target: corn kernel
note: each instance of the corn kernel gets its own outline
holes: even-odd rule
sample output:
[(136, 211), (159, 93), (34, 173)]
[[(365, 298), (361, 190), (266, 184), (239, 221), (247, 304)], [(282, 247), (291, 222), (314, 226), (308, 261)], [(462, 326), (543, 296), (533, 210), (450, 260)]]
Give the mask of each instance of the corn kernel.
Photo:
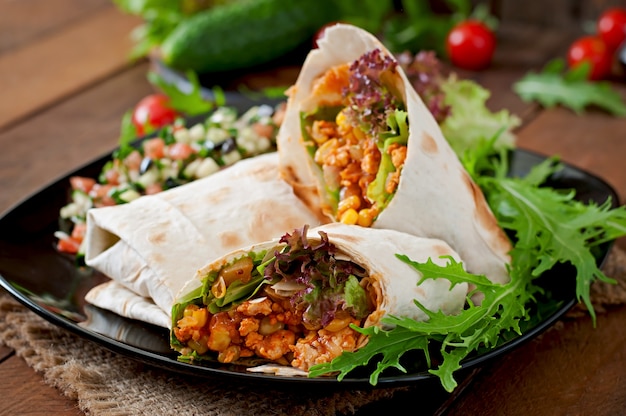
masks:
[(209, 348), (214, 351), (223, 351), (227, 349), (231, 342), (229, 331), (222, 329), (212, 331), (209, 337), (207, 344)]
[(353, 128), (352, 132), (353, 134), (359, 142), (366, 140), (365, 132), (360, 128)]
[(359, 210), (361, 203), (359, 196), (355, 195), (351, 195), (344, 199), (339, 202), (338, 207), (338, 212), (340, 213), (344, 212), (349, 209)]
[(203, 327), (206, 325), (208, 318), (208, 310), (205, 308), (201, 308), (193, 312), (193, 316), (196, 321), (196, 327)]
[(350, 208), (343, 213), (340, 218), (340, 222), (346, 224), (350, 225), (354, 225), (357, 223), (359, 215), (357, 211), (354, 209)]
[(329, 324), (324, 327), (327, 331), (337, 332), (347, 327), (351, 323), (352, 319), (350, 315), (346, 314), (340, 314), (334, 318)]
[(340, 126), (340, 125), (347, 124), (346, 120), (346, 116), (344, 112), (345, 111), (340, 111), (337, 115), (335, 119), (336, 124)]
[(196, 305), (194, 304), (190, 304), (185, 307), (183, 314), (184, 317), (193, 316), (193, 314), (195, 311), (199, 309), (200, 308)]
[(357, 224), (364, 227), (370, 227), (373, 222), (373, 221), (375, 214), (374, 210), (367, 208), (366, 208), (359, 211), (358, 214)]
[(319, 146), (315, 154), (314, 159), (316, 163), (323, 164), (328, 154), (336, 149), (338, 145), (337, 139), (330, 139)]

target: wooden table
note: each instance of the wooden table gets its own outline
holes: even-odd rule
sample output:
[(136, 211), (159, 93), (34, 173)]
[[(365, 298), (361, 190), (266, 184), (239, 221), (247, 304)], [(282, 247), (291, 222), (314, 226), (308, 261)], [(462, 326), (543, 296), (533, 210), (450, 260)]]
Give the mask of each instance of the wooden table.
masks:
[[(127, 58), (131, 45), (129, 34), (140, 20), (121, 14), (109, 0), (32, 0), (4, 3), (0, 15), (0, 142), (0, 212), (47, 184), (50, 180), (116, 147), (121, 116), (141, 98), (154, 90), (145, 78), (149, 65), (146, 61), (131, 63)], [(552, 330), (483, 368), (440, 412), (452, 415), (478, 414), (487, 415), (621, 414), (626, 407), (626, 309), (625, 305), (600, 316), (595, 330), (589, 318), (561, 321), (558, 330)], [(504, 23), (500, 29), (498, 50), (492, 69), (476, 74), (460, 73), (473, 78), (492, 91), (490, 105), (493, 110), (506, 108), (522, 117), (524, 123), (519, 130), (519, 146), (546, 154), (560, 154), (564, 160), (600, 175), (615, 188), (623, 203), (626, 196), (626, 121), (598, 112), (576, 115), (565, 109), (544, 110), (535, 105), (524, 103), (512, 91), (510, 86), (528, 70), (540, 68), (547, 60), (563, 54), (572, 38), (581, 33), (575, 27), (570, 30), (549, 30)], [(81, 415), (75, 403), (43, 383), (41, 376), (29, 367), (8, 348), (0, 346), (0, 414), (36, 414)], [(264, 77), (261, 82), (282, 85), (292, 82), (297, 72), (293, 68), (276, 73), (278, 78)], [(615, 84), (622, 93), (626, 93), (626, 84)], [(625, 240), (617, 244), (626, 249)]]

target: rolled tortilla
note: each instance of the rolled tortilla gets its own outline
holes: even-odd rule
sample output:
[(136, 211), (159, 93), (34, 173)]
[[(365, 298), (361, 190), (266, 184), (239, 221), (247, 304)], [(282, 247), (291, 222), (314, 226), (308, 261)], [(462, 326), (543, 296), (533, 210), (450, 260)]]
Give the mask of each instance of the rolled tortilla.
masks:
[(85, 295), (85, 301), (93, 305), (110, 311), (124, 317), (148, 323), (169, 329), (171, 320), (169, 314), (155, 304), (151, 298), (144, 297), (137, 294), (115, 280), (111, 280), (94, 287)]
[[(414, 262), (430, 261), (443, 266), (450, 260), (445, 256), (461, 261), (457, 253), (443, 240), (422, 238), (396, 231), (333, 223), (310, 229), (296, 230), (280, 239), (253, 245), (230, 253), (206, 265), (182, 289), (173, 308), (172, 347), (182, 353), (181, 359), (192, 361), (212, 356), (222, 362), (236, 362), (244, 358), (254, 356), (285, 366), (307, 371), (313, 364), (330, 361), (345, 350), (352, 351), (365, 343), (366, 339), (348, 325), (352, 323), (360, 327), (382, 326), (381, 319), (389, 315), (407, 317), (417, 320), (427, 320), (428, 316), (415, 304), (416, 300), (428, 310), (452, 314), (458, 313), (464, 306), (468, 287), (465, 283), (453, 285), (444, 278), (421, 280), (423, 274), (396, 256), (402, 253)], [(291, 260), (277, 267), (289, 255)], [(310, 293), (328, 293), (324, 296), (314, 296)], [(286, 255), (282, 250), (287, 246), (291, 247)], [(277, 251), (283, 253), (276, 255), (279, 260), (272, 260)], [(301, 236), (306, 234), (306, 244)]]
[[(116, 284), (94, 288), (85, 298), (95, 305), (135, 318), (162, 325), (163, 318), (151, 319), (149, 306), (152, 302), (169, 316), (174, 296), (191, 275), (209, 259), (219, 257), (239, 247), (269, 239), (286, 228), (300, 227), (304, 224), (319, 224), (319, 219), (295, 195), (289, 185), (278, 177), (277, 153), (272, 153), (241, 161), (233, 166), (203, 179), (157, 194), (139, 198), (127, 204), (93, 209), (88, 212), (86, 238), (86, 263), (110, 277)], [(117, 285), (125, 287), (129, 291), (122, 291)]]
[[(386, 85), (402, 102), (408, 114), (408, 138), (406, 146), (406, 157), (399, 173), (399, 181), (389, 201), (368, 226), (398, 230), (419, 236), (443, 239), (461, 255), (469, 272), (483, 274), (493, 282), (504, 283), (509, 280), (507, 265), (510, 261), (510, 242), (496, 221), (480, 189), (472, 180), (445, 139), (436, 121), (414, 89), (400, 67), (396, 66), (394, 70), (387, 74)], [(290, 88), (286, 115), (277, 137), (281, 174), (293, 186), (296, 193), (309, 207), (320, 210), (333, 221), (342, 221), (337, 216), (337, 204), (329, 202), (331, 193), (323, 171), (311, 155), (312, 151), (303, 137), (301, 122), (302, 114), (309, 114), (321, 106), (328, 107), (346, 105), (341, 92), (348, 82), (345, 72), (347, 66), (368, 52), (379, 50), (383, 57), (393, 58), (392, 54), (370, 33), (350, 25), (338, 24), (327, 29), (317, 49), (311, 51), (305, 61), (296, 83)]]

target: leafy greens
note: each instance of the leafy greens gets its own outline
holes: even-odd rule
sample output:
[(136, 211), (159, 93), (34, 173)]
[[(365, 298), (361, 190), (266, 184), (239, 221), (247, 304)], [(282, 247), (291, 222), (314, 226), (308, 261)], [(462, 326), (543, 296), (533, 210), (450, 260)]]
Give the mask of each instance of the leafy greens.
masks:
[[(430, 373), (439, 377), (442, 385), (449, 393), (458, 385), (453, 375), (462, 367), (462, 361), (476, 351), (497, 346), (512, 334), (521, 334), (524, 324), (530, 319), (529, 310), (542, 290), (533, 281), (558, 263), (572, 264), (576, 271), (576, 295), (588, 308), (595, 322), (595, 316), (590, 299), (590, 285), (594, 280), (611, 281), (599, 268), (591, 250), (595, 247), (626, 234), (626, 207), (613, 208), (611, 200), (599, 205), (591, 202), (587, 204), (576, 200), (573, 192), (547, 187), (547, 181), (563, 167), (551, 158), (537, 165), (524, 177), (509, 177), (506, 151), (496, 152), (492, 149), (495, 139), (467, 151), (462, 159), (465, 167), (483, 191), (500, 225), (514, 234), (514, 247), (511, 254), (510, 282), (504, 285), (493, 284), (484, 277), (466, 273), (460, 264), (451, 259), (445, 268), (429, 262), (423, 264), (417, 263), (404, 256), (398, 256), (423, 274), (423, 279), (447, 278), (453, 284), (469, 282), (477, 289), (468, 296), (468, 305), (460, 314), (451, 316), (426, 310), (420, 304), (415, 302), (429, 317), (428, 321), (421, 322), (399, 317), (387, 317), (381, 322), (392, 329), (373, 327), (356, 330), (369, 336), (368, 343), (357, 351), (343, 354), (331, 362), (314, 366), (310, 371), (311, 377), (336, 372), (339, 380), (356, 368), (377, 360), (376, 367), (370, 376), (370, 383), (376, 385), (381, 372), (391, 368), (407, 372), (400, 359), (410, 350), (421, 351)], [(480, 306), (472, 303), (472, 295), (480, 292), (484, 297)], [(431, 355), (437, 347), (438, 359), (436, 369)]]
[(513, 87), (515, 92), (523, 99), (527, 101), (536, 101), (548, 108), (560, 104), (578, 113), (582, 113), (588, 107), (595, 106), (617, 116), (626, 116), (626, 105), (618, 92), (612, 90), (609, 82), (599, 81), (587, 81), (587, 74), (590, 69), (588, 62), (564, 72), (565, 64), (562, 59), (556, 59), (549, 62), (540, 73), (531, 72), (515, 83)]

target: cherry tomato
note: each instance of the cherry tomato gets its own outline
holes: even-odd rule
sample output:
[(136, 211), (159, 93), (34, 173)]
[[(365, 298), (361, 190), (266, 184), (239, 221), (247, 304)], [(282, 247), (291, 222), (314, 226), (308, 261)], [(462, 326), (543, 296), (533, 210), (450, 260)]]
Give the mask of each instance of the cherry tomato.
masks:
[(448, 55), (452, 63), (459, 68), (471, 70), (480, 70), (486, 68), (491, 63), (496, 45), (496, 37), (494, 33), (487, 25), (480, 21), (474, 20), (465, 20), (454, 26), (448, 34), (446, 40), (446, 46)]
[(612, 55), (604, 41), (600, 37), (591, 35), (581, 37), (572, 43), (568, 51), (567, 58), (570, 68), (575, 67), (583, 62), (590, 62), (591, 68), (588, 78), (591, 80), (599, 80), (608, 77), (611, 72), (612, 62)]
[(612, 51), (616, 51), (626, 38), (626, 9), (617, 7), (608, 9), (599, 17), (597, 24), (597, 33), (603, 40), (611, 52)]
[(157, 128), (173, 123), (179, 115), (169, 104), (169, 98), (165, 95), (160, 93), (156, 93), (147, 96), (138, 102), (133, 110), (132, 117), (132, 122), (136, 129), (139, 135), (144, 135)]

